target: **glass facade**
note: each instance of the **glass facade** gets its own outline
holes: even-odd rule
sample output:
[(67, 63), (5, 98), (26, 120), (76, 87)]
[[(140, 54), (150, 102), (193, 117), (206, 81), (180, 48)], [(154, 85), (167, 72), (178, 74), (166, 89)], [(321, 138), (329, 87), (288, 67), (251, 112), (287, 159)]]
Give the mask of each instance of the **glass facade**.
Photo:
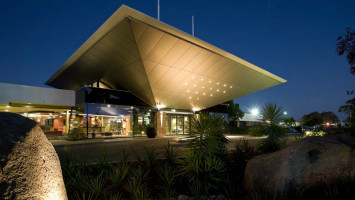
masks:
[(166, 117), (166, 134), (169, 135), (179, 135), (190, 134), (190, 115), (183, 115), (171, 114), (167, 114)]
[(22, 115), (36, 121), (44, 133), (48, 136), (61, 136), (66, 130), (66, 114), (65, 112), (61, 113), (51, 112), (38, 112), (34, 113), (23, 113)]

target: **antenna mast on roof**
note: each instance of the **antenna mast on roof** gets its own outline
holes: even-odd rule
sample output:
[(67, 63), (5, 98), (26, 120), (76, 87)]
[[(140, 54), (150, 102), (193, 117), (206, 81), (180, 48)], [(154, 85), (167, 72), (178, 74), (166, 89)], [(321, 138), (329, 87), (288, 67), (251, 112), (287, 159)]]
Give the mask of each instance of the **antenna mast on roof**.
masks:
[(192, 16), (192, 36), (194, 36), (194, 16)]
[(160, 20), (160, 0), (158, 0), (157, 11), (157, 18), (159, 22)]

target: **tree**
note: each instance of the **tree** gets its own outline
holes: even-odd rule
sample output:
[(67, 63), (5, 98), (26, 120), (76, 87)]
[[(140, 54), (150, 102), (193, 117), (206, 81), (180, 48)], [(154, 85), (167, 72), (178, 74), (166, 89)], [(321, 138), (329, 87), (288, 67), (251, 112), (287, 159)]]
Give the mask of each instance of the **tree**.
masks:
[(324, 123), (337, 123), (339, 121), (337, 115), (336, 115), (332, 112), (328, 111), (330, 112), (322, 112), (321, 115), (323, 122)]
[(338, 55), (342, 55), (345, 53), (347, 53), (347, 62), (348, 62), (350, 66), (350, 70), (351, 74), (355, 75), (355, 31), (353, 31), (349, 28), (346, 28), (346, 33), (344, 37), (340, 36), (339, 35), (337, 44), (336, 53), (337, 51)]
[(231, 100), (227, 103), (229, 104), (228, 109), (228, 117), (230, 121), (231, 122), (233, 122), (230, 124), (236, 124), (236, 122), (240, 120), (240, 119), (244, 117), (244, 112), (240, 109), (239, 104), (234, 104), (233, 100)]
[(338, 111), (341, 112), (342, 112), (348, 115), (348, 120), (351, 124), (352, 127), (355, 127), (355, 97), (351, 99), (346, 101), (346, 105), (340, 106)]
[(261, 116), (263, 121), (267, 123), (266, 124), (263, 128), (262, 130), (263, 134), (268, 135), (268, 137), (267, 138), (262, 140), (260, 144), (259, 149), (265, 152), (271, 152), (279, 150), (283, 148), (284, 144), (282, 140), (283, 137), (285, 133), (284, 129), (278, 125), (283, 119), (283, 113), (282, 108), (277, 106), (276, 104), (273, 104), (269, 103), (271, 104), (266, 104), (261, 112)]
[(313, 112), (307, 115), (304, 115), (302, 118), (302, 125), (305, 126), (313, 126), (320, 125), (324, 122), (323, 121), (321, 114), (317, 112)]
[(288, 117), (290, 118), (284, 118), (284, 121), (285, 125), (290, 126), (295, 126), (296, 125), (295, 121), (296, 122), (294, 118), (292, 117)]

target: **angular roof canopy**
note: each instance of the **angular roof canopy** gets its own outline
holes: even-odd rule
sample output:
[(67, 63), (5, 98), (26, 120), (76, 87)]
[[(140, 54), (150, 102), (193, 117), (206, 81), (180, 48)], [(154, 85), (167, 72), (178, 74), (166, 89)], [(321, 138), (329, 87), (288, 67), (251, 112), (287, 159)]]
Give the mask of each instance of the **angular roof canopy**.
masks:
[(287, 81), (231, 54), (216, 47), (124, 5), (122, 5), (59, 69), (45, 84), (58, 88), (75, 90), (97, 80), (101, 80), (115, 89), (122, 89), (130, 91), (141, 98), (149, 104), (155, 107), (158, 103), (168, 108), (186, 109), (190, 110), (207, 108), (238, 97), (286, 82)]

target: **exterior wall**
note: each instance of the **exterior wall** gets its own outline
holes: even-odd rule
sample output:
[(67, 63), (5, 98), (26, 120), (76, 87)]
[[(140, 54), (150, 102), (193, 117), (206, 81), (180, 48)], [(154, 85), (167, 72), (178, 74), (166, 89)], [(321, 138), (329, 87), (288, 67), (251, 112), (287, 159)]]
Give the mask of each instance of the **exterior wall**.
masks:
[(164, 112), (158, 111), (156, 117), (157, 115), (157, 135), (158, 137), (162, 137), (162, 136), (166, 135), (166, 113)]
[(10, 102), (21, 102), (30, 103), (43, 104), (60, 105), (75, 106), (75, 91), (58, 89), (39, 87), (12, 84), (4, 83), (0, 83), (0, 89), (1, 93), (0, 98), (0, 104), (7, 104)]

